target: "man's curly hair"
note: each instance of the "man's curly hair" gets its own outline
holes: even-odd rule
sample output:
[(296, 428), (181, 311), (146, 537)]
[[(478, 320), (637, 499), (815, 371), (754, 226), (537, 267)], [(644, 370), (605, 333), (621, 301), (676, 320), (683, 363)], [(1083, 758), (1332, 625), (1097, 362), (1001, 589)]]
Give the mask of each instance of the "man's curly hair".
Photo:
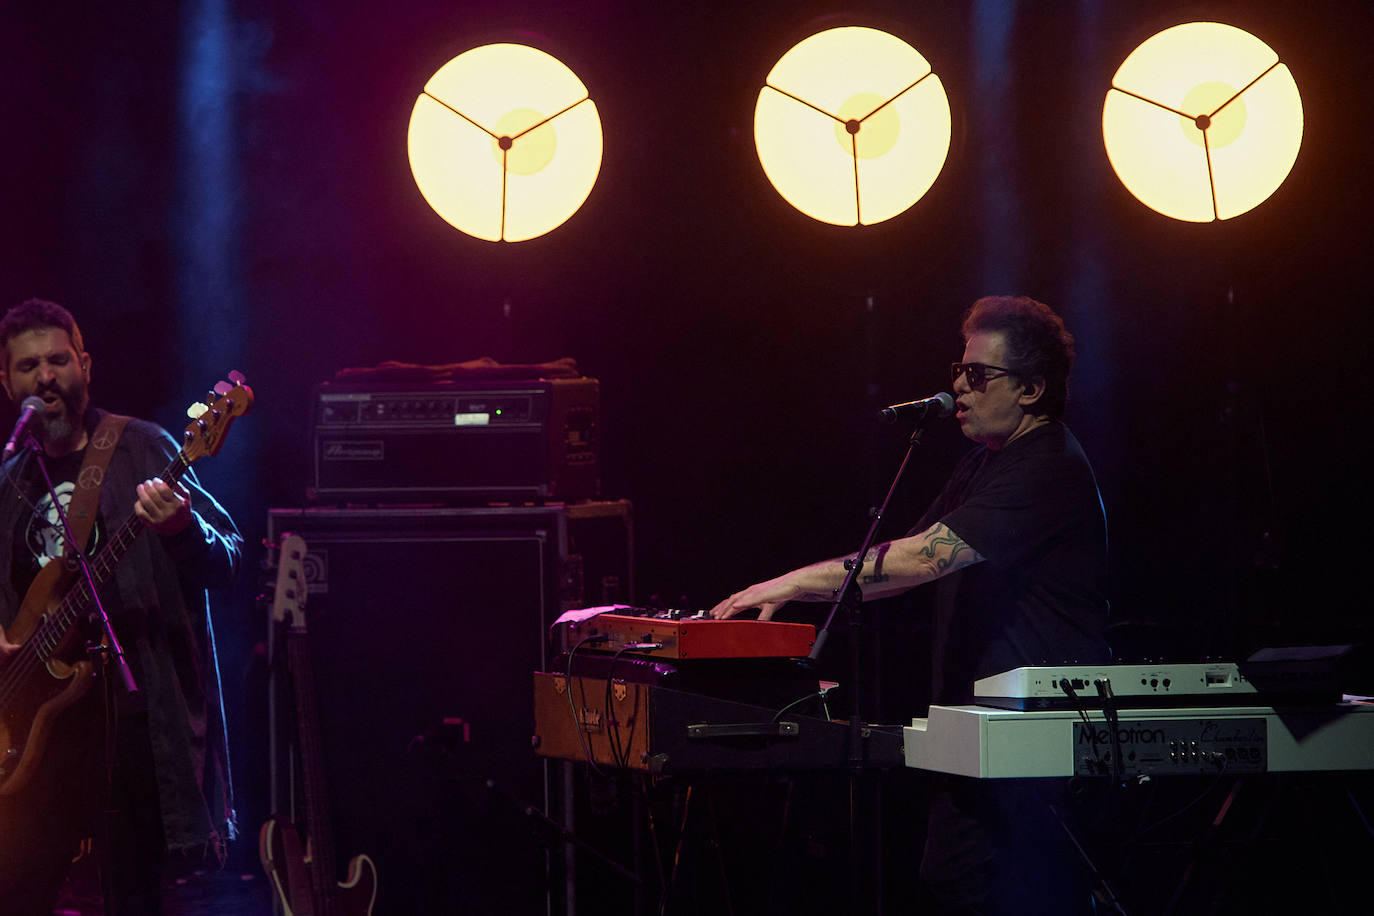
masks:
[(60, 329), (66, 331), (75, 351), (79, 354), (85, 351), (83, 338), (77, 323), (71, 313), (59, 304), (33, 297), (10, 309), (0, 321), (0, 349), (7, 351), (8, 341), (14, 337), (31, 330), (46, 329)]
[(1074, 358), (1074, 340), (1060, 317), (1045, 304), (1025, 296), (992, 296), (978, 299), (965, 314), (961, 330), (965, 339), (976, 333), (1002, 332), (1005, 341), (1007, 369), (1023, 383), (1044, 380), (1045, 390), (1034, 409), (1038, 413), (1057, 419), (1062, 416), (1068, 397), (1068, 378)]

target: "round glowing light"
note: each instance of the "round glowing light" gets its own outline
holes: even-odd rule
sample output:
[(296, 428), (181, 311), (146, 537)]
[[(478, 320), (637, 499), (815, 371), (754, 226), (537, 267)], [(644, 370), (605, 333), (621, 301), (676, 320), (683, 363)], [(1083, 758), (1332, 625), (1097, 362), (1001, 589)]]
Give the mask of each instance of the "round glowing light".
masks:
[(1300, 95), (1290, 71), (1264, 42), (1240, 29), (1220, 23), (1194, 22), (1164, 30), (1139, 45), (1119, 67), (1103, 105), (1103, 134), (1109, 160), (1121, 181), (1133, 195), (1155, 211), (1179, 220), (1206, 222), (1234, 217), (1262, 203), (1283, 183), (1295, 161), (1302, 141), (1303, 115)]
[(756, 105), (754, 128), (756, 148), (765, 174), (779, 194), (798, 210), (820, 221), (847, 226), (878, 223), (905, 212), (933, 186), (947, 156), (951, 135), (950, 106), (940, 80), (922, 55), (900, 38), (872, 28), (844, 27), (822, 31), (798, 43), (780, 58), (768, 75)]
[(407, 137), (411, 172), (425, 200), (444, 220), (466, 233), (485, 240), (514, 242), (537, 237), (555, 229), (573, 215), (586, 200), (598, 176), (604, 147), (599, 116), (584, 84), (566, 65), (544, 52), (519, 44), (494, 44), (472, 49), (449, 61), (429, 79), (413, 108)]

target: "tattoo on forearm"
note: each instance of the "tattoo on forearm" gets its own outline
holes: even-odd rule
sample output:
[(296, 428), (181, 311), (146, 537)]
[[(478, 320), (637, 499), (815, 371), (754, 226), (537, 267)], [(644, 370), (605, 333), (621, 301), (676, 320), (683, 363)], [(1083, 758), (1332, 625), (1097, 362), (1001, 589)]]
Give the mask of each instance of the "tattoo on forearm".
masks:
[(943, 572), (962, 557), (975, 553), (961, 538), (942, 523), (938, 523), (932, 532), (929, 543), (920, 549), (922, 557), (933, 561), (937, 573)]

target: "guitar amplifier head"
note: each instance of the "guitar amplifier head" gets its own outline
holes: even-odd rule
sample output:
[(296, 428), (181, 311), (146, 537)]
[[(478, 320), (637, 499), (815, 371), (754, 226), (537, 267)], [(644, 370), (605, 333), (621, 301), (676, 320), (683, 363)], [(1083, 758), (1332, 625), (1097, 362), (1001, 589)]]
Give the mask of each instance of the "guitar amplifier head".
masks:
[(599, 434), (599, 382), (590, 378), (494, 380), (415, 384), (360, 382), (320, 384), (313, 393), (312, 466), (307, 498), (316, 502), (372, 503), (428, 501), (456, 504), (480, 504), (499, 501), (533, 502), (593, 499), (600, 493)]

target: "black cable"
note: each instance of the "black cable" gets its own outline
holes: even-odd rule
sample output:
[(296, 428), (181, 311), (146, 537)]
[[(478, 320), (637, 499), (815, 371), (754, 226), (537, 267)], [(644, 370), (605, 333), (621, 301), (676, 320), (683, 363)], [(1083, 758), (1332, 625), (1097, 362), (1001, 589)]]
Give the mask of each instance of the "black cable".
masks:
[[(9, 461), (2, 464), (6, 478), (21, 499), (27, 506), (32, 517), (46, 525), (52, 527), (41, 514), (36, 503), (28, 494), (25, 488), (14, 475), (13, 471), (18, 465), (19, 461)], [(27, 450), (24, 454), (28, 454)]]
[(832, 685), (807, 694), (787, 704), (777, 711), (770, 721), (775, 724), (780, 721), (782, 716), (794, 708), (813, 699), (819, 700), (826, 719), (829, 717), (825, 701), (829, 692), (836, 688)]
[[(1095, 877), (1097, 889), (1101, 891), (1103, 905), (1109, 908), (1108, 912), (1122, 916), (1127, 916), (1123, 905), (1101, 871), (1055, 805), (1047, 804), (1048, 809), (1055, 820), (1091, 875)], [(1099, 895), (1095, 890), (1091, 899), (1094, 911), (1096, 912)]]
[(613, 765), (618, 768), (622, 767), (621, 754), (619, 743), (619, 731), (618, 722), (613, 712), (612, 697), (613, 671), (616, 662), (624, 652), (623, 645), (613, 655), (606, 669), (603, 692), (603, 719), (608, 748)]
[(1099, 745), (1093, 735), (1095, 727), (1087, 711), (1086, 705), (1067, 678), (1061, 678), (1058, 683), (1061, 689), (1073, 704), (1083, 724), (1089, 731), (1089, 746), (1092, 750), (1098, 766), (1095, 770), (1102, 771), (1106, 765), (1102, 760)]
[(1223, 756), (1214, 758), (1218, 768), (1217, 777), (1198, 795), (1182, 807), (1170, 814), (1139, 830), (1130, 837), (1123, 841), (1123, 845), (1131, 845), (1142, 839), (1145, 835), (1178, 818), (1197, 805), (1213, 791), (1227, 774), (1226, 762)]
[(1112, 757), (1112, 773), (1114, 785), (1119, 786), (1124, 782), (1124, 762), (1121, 750), (1119, 717), (1114, 702), (1114, 696), (1109, 679), (1099, 678), (1093, 682), (1102, 703), (1104, 719), (1107, 723)]
[[(631, 716), (632, 726), (623, 746), (620, 741), (620, 721), (613, 713), (613, 672), (616, 664), (626, 651), (629, 643), (618, 648), (607, 665), (604, 701), (604, 714), (607, 720), (606, 733), (613, 761), (618, 768), (626, 769), (629, 765), (629, 758), (636, 716)], [(635, 702), (637, 702), (638, 685), (636, 685), (636, 695)]]
[[(610, 638), (604, 634), (592, 634), (582, 638), (568, 653), (565, 675), (567, 682), (567, 695), (574, 726), (581, 747), (585, 757), (592, 770), (603, 777), (607, 775), (598, 766), (584, 732), (584, 723), (579, 717), (573, 695), (573, 663), (576, 652), (589, 642), (602, 643)], [(585, 686), (582, 686), (582, 701), (585, 708)]]
[(1345, 785), (1345, 793), (1347, 798), (1351, 804), (1360, 822), (1363, 826), (1366, 832), (1374, 836), (1374, 831), (1361, 806), (1350, 789), (1349, 785)]
[(1068, 679), (1061, 679), (1059, 683), (1061, 689), (1074, 705), (1074, 707), (1083, 723), (1091, 729), (1092, 723), (1088, 714), (1084, 703), (1070, 683)]

